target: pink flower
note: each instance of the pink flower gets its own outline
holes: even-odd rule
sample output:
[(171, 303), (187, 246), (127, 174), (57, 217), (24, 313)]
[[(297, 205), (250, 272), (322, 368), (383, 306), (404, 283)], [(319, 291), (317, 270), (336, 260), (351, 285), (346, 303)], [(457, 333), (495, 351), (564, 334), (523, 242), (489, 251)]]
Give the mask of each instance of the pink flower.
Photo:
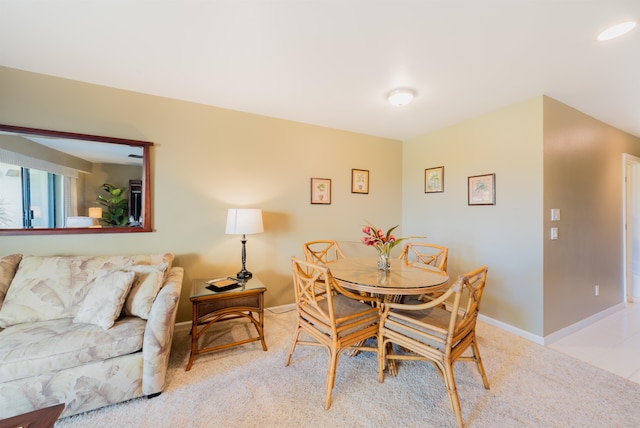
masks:
[(362, 231), (366, 236), (362, 238), (362, 242), (368, 246), (373, 246), (381, 254), (389, 256), (391, 249), (405, 239), (414, 238), (424, 238), (420, 236), (412, 236), (404, 238), (398, 238), (391, 234), (392, 231), (398, 227), (397, 225), (389, 229), (386, 233), (382, 230), (377, 228), (369, 223), (369, 225), (362, 228)]

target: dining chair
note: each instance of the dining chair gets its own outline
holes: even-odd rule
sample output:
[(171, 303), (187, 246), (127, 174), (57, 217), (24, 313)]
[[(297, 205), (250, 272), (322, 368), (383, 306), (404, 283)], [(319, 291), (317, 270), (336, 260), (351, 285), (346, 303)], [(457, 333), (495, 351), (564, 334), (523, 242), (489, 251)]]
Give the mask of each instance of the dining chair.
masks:
[(303, 251), (305, 256), (305, 260), (312, 263), (325, 264), (338, 259), (346, 257), (339, 246), (337, 241), (333, 240), (316, 240), (314, 241), (310, 241), (303, 244)]
[[(426, 265), (432, 266), (446, 273), (448, 260), (448, 248), (443, 246), (427, 243), (406, 243), (399, 257), (406, 263), (410, 263), (415, 266)], [(443, 293), (437, 292), (436, 293), (424, 294), (413, 298), (414, 302), (417, 300), (425, 302), (439, 297)], [(406, 300), (405, 303), (411, 303)]]
[[(481, 376), (485, 389), (490, 388), (480, 355), (475, 330), (480, 301), (486, 284), (487, 267), (483, 266), (477, 269), (459, 276), (454, 284), (444, 293), (434, 300), (420, 304), (384, 303), (380, 326), (380, 336), (378, 342), (379, 381), (384, 382), (384, 368), (388, 359), (407, 360), (426, 360), (432, 362), (443, 379), (446, 387), (451, 408), (455, 414), (459, 428), (463, 426), (462, 414), (454, 376), (454, 365), (456, 361), (474, 361)], [(403, 353), (391, 353), (387, 351), (395, 343), (407, 351)], [(452, 301), (444, 310), (442, 304), (452, 297)], [(471, 355), (461, 355), (470, 347)]]
[(399, 258), (404, 260), (405, 262), (417, 265), (423, 264), (433, 266), (440, 270), (445, 272), (447, 271), (448, 253), (448, 248), (443, 246), (427, 243), (407, 243), (404, 246)]
[[(369, 338), (378, 336), (381, 309), (374, 298), (355, 294), (341, 287), (332, 275), (328, 267), (291, 257), (297, 316), (296, 326), (291, 347), (284, 366), (289, 366), (293, 352), (298, 344), (323, 347), (329, 352), (329, 359), (326, 380), (326, 388), (325, 409), (330, 409), (332, 390), (334, 386), (339, 355), (346, 349), (356, 349), (377, 352), (377, 347), (356, 346)], [(305, 332), (305, 340), (300, 338), (301, 332)], [(324, 290), (320, 290), (319, 284), (324, 285)]]

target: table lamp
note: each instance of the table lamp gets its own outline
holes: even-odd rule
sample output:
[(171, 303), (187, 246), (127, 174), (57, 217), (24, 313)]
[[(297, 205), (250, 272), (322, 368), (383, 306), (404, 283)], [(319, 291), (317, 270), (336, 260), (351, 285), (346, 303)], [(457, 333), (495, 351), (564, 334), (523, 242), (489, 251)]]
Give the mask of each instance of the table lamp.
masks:
[(252, 278), (252, 273), (246, 270), (245, 266), (246, 260), (246, 250), (245, 246), (246, 242), (246, 234), (262, 233), (264, 231), (262, 217), (262, 209), (228, 209), (226, 228), (226, 234), (242, 234), (242, 270), (237, 273), (237, 279), (246, 280)]

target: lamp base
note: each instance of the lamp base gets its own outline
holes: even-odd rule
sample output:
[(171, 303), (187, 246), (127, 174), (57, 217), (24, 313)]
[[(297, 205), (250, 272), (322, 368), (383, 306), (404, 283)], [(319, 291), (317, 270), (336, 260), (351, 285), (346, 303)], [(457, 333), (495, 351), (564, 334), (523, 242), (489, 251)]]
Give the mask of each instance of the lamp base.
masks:
[(247, 280), (252, 278), (252, 273), (248, 271), (244, 270), (238, 272), (236, 276), (238, 279), (243, 280)]

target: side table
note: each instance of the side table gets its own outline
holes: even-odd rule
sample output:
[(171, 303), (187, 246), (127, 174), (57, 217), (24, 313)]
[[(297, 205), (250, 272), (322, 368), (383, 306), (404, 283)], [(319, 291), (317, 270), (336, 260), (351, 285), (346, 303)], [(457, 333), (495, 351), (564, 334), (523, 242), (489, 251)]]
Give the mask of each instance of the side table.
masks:
[[(213, 291), (207, 288), (207, 279), (193, 279), (190, 298), (193, 309), (191, 335), (191, 354), (185, 371), (190, 370), (196, 355), (227, 348), (255, 341), (261, 341), (263, 350), (268, 351), (264, 338), (264, 309), (263, 298), (266, 288), (255, 275), (250, 279), (244, 282), (241, 287), (225, 291)], [(198, 350), (198, 341), (211, 326), (217, 322), (240, 318), (246, 318), (254, 325), (258, 336), (205, 348)]]
[(52, 428), (65, 407), (65, 403), (61, 403), (53, 406), (40, 409), (23, 414), (14, 416), (0, 421), (0, 428)]

